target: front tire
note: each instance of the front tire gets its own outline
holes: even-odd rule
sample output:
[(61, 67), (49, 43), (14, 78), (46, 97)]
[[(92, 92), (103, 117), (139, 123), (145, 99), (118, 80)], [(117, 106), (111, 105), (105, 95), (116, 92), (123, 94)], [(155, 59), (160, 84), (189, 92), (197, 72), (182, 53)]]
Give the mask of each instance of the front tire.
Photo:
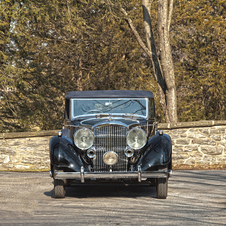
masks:
[(158, 199), (166, 199), (168, 191), (168, 178), (159, 178), (157, 179), (156, 190), (156, 195)]
[(63, 180), (55, 179), (54, 180), (54, 197), (57, 198), (65, 198), (65, 185)]

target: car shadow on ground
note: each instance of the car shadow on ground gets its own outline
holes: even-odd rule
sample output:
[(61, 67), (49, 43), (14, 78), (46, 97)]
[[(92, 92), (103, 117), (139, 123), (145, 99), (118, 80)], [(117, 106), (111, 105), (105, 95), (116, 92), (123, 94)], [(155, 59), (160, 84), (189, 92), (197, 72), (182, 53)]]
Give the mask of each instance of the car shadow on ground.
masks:
[[(127, 198), (146, 197), (156, 198), (156, 188), (155, 186), (145, 185), (135, 185), (113, 184), (88, 184), (84, 185), (78, 184), (80, 185), (75, 185), (68, 187), (65, 188), (66, 192), (66, 197), (83, 198), (87, 198), (114, 197), (123, 197)], [(54, 198), (53, 193), (53, 188), (51, 191), (43, 193), (47, 196)]]

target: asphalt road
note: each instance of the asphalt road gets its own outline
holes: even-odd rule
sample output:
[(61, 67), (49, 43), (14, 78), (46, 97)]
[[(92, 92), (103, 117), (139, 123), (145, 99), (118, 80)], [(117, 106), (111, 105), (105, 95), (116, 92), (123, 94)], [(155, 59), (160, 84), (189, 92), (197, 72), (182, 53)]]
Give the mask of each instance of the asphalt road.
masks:
[(53, 182), (48, 173), (22, 173), (0, 172), (0, 225), (226, 225), (226, 171), (221, 171), (174, 171), (169, 183), (169, 192), (166, 200), (162, 200), (156, 199), (155, 192), (155, 187), (146, 186), (102, 185), (82, 185), (74, 187), (66, 188), (66, 199), (53, 199)]

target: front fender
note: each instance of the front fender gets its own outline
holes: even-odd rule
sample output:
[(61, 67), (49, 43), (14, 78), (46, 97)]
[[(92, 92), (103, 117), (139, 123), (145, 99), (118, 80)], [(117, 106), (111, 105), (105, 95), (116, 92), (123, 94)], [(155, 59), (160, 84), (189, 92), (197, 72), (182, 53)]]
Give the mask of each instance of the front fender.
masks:
[(146, 150), (138, 163), (141, 167), (142, 171), (148, 170), (150, 168), (156, 166), (163, 166), (168, 164), (171, 162), (172, 154), (172, 144), (171, 139), (169, 135), (165, 134), (160, 135), (158, 132), (157, 134), (151, 137), (148, 141), (148, 143), (146, 147)]
[(51, 138), (50, 143), (50, 157), (51, 165), (54, 166), (59, 169), (63, 169), (67, 168), (73, 170), (71, 171), (80, 172), (81, 166), (84, 166), (75, 149), (73, 144), (72, 140), (65, 136), (60, 137), (56, 136), (55, 136)]

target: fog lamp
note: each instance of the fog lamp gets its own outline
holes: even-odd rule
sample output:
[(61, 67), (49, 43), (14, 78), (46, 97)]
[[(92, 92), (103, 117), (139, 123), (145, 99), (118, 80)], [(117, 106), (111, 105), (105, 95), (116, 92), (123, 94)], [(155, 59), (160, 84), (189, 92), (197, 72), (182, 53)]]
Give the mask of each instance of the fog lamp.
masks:
[(89, 148), (87, 151), (87, 156), (90, 158), (95, 158), (96, 154), (96, 152), (95, 148), (91, 147), (93, 148)]
[(118, 157), (117, 153), (116, 153), (112, 151), (108, 151), (110, 152), (106, 152), (103, 156), (103, 160), (105, 164), (109, 165), (113, 165), (117, 163), (118, 161)]
[(134, 154), (134, 150), (132, 148), (128, 147), (124, 150), (125, 155), (128, 157), (128, 158), (133, 156)]

